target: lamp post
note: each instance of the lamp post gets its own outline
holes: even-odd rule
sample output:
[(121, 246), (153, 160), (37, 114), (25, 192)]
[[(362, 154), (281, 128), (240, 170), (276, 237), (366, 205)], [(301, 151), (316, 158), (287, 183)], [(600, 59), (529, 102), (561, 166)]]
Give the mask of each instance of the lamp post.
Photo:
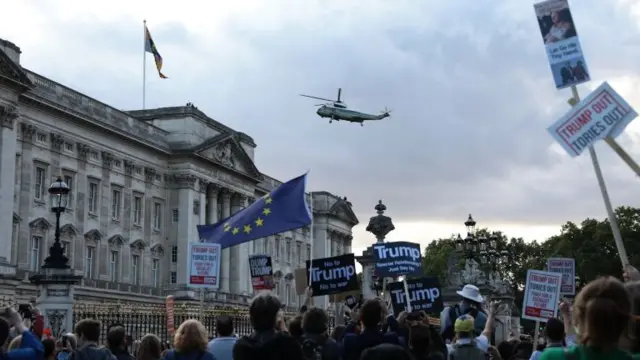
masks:
[(60, 218), (62, 213), (64, 213), (68, 203), (68, 196), (70, 189), (66, 183), (59, 177), (48, 189), (50, 196), (50, 202), (51, 210), (56, 216), (55, 233), (54, 242), (49, 251), (49, 256), (44, 260), (45, 264), (41, 267), (52, 269), (69, 269), (69, 259), (64, 254), (65, 250), (60, 241)]
[(477, 224), (470, 213), (468, 219), (463, 223), (467, 229), (467, 236), (463, 239), (459, 233), (455, 240), (456, 246), (456, 250), (467, 260), (474, 260), (484, 267), (488, 273), (497, 271), (497, 266), (501, 263), (507, 263), (509, 256), (508, 250), (497, 251), (499, 235), (494, 232), (488, 237), (481, 235), (477, 235), (475, 226)]

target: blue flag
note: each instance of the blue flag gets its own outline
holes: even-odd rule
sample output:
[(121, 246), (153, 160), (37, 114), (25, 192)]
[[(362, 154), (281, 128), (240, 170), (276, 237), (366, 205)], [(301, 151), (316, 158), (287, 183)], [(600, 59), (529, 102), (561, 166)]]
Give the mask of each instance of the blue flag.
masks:
[(235, 214), (213, 225), (198, 225), (197, 227), (201, 241), (211, 243), (219, 243), (223, 249), (256, 239), (299, 228), (311, 224), (312, 220), (312, 215), (306, 200), (305, 192), (306, 182), (306, 173), (285, 183), (276, 189)]

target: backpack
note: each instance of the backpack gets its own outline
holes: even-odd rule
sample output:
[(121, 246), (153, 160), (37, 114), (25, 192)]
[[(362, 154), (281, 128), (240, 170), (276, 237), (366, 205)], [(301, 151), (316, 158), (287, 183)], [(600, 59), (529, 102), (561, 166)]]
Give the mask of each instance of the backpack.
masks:
[(302, 347), (303, 357), (304, 360), (322, 360), (322, 353), (323, 347), (314, 340), (312, 339), (304, 339), (302, 343)]
[(449, 353), (448, 360), (486, 360), (487, 356), (484, 351), (483, 351), (476, 346), (475, 341), (468, 344), (454, 345), (452, 349)]

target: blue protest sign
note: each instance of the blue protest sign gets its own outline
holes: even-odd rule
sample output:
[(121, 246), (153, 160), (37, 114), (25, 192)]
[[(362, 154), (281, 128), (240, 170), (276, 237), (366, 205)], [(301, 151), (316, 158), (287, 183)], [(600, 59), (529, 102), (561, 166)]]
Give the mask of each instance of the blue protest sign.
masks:
[(422, 266), (421, 259), (420, 244), (407, 242), (387, 242), (373, 245), (373, 250), (375, 262), (375, 272), (377, 276), (386, 277), (393, 277), (403, 275), (418, 275), (422, 273)]

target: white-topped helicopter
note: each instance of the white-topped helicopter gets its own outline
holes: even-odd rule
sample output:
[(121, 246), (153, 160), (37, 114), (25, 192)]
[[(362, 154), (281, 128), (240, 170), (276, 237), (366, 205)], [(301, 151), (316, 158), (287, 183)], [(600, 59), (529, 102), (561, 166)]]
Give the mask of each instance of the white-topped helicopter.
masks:
[(386, 109), (382, 111), (380, 115), (374, 115), (348, 109), (346, 104), (341, 101), (341, 87), (338, 90), (337, 101), (319, 97), (300, 94), (300, 96), (306, 97), (319, 100), (327, 101), (330, 103), (322, 104), (318, 104), (315, 106), (320, 106), (316, 113), (323, 118), (329, 118), (329, 124), (333, 121), (339, 121), (341, 120), (354, 123), (360, 123), (362, 127), (365, 121), (372, 121), (381, 120), (390, 116), (391, 111)]

